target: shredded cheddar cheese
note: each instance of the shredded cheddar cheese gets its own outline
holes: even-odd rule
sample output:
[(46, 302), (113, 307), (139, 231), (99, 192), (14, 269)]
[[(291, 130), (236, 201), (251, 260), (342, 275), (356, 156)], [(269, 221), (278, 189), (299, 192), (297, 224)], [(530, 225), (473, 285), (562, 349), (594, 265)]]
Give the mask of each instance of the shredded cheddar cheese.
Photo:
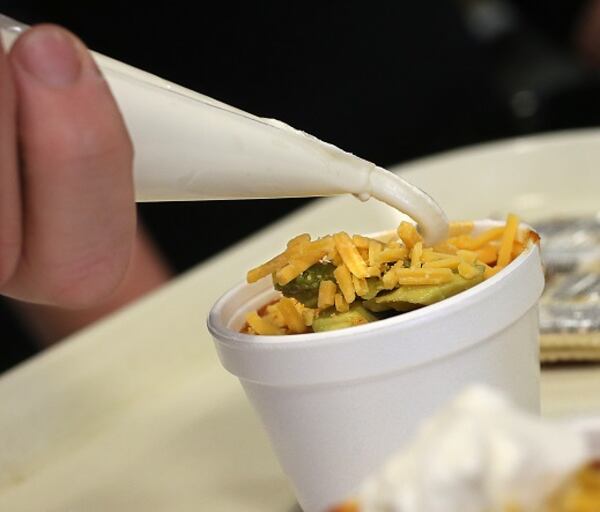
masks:
[(290, 331), (294, 333), (301, 333), (306, 330), (306, 326), (301, 315), (296, 308), (293, 300), (285, 297), (283, 297), (278, 303), (278, 308), (285, 321), (286, 324)]
[(283, 329), (278, 327), (264, 318), (259, 316), (257, 312), (251, 312), (246, 315), (246, 321), (250, 327), (256, 334), (263, 335), (276, 335), (284, 333)]
[(310, 242), (311, 238), (309, 234), (308, 233), (304, 233), (297, 236), (288, 241), (287, 246), (289, 248), (298, 245), (304, 244)]
[(417, 242), (422, 241), (422, 238), (417, 231), (415, 226), (403, 220), (397, 230), (399, 238), (403, 241), (404, 244), (410, 251)]
[(506, 226), (503, 232), (501, 243), (498, 253), (497, 265), (503, 267), (507, 265), (510, 261), (514, 243), (519, 223), (519, 218), (513, 214), (509, 214), (507, 219)]
[(413, 247), (410, 254), (410, 260), (411, 258), (410, 267), (414, 269), (420, 268), (422, 263), (421, 258), (422, 260), (423, 245), (421, 241), (418, 241)]
[(382, 243), (375, 240), (370, 240), (368, 250), (368, 263), (370, 267), (372, 267), (380, 263), (379, 256), (382, 251), (383, 247)]
[[(341, 315), (364, 305), (376, 314), (386, 309), (377, 309), (381, 304), (381, 294), (395, 292), (403, 287), (427, 287), (456, 283), (458, 279), (470, 280), (492, 278), (540, 238), (525, 229), (519, 229), (519, 218), (511, 213), (505, 224), (477, 233), (473, 221), (451, 222), (448, 239), (432, 247), (426, 247), (415, 226), (407, 222), (401, 222), (396, 231), (377, 240), (361, 235), (353, 235), (343, 232), (313, 240), (306, 232), (291, 239), (282, 253), (248, 272), (247, 279), (249, 284), (272, 274), (274, 285), (286, 293), (287, 286), (294, 286), (298, 294), (298, 281), (302, 281), (306, 295), (288, 295), (265, 307), (260, 314), (256, 312), (247, 314), (245, 332), (261, 335), (296, 334), (315, 330), (323, 315)], [(352, 319), (352, 326), (377, 319), (369, 316)], [(306, 277), (320, 265), (324, 273), (317, 278)], [(369, 306), (375, 296), (377, 304)]]
[(422, 268), (417, 269), (407, 268), (395, 270), (397, 278), (397, 284), (402, 285), (418, 285), (439, 284), (450, 281), (452, 277), (452, 273), (451, 269), (445, 268)]
[(374, 258), (374, 264), (377, 265), (384, 263), (396, 262), (397, 261), (403, 259), (407, 256), (407, 249), (404, 247), (391, 247), (381, 250)]
[(353, 235), (352, 240), (356, 247), (360, 249), (368, 249), (370, 241), (370, 239), (366, 237), (359, 235)]
[(325, 309), (334, 305), (335, 297), (337, 290), (337, 286), (335, 282), (328, 280), (324, 280), (320, 282), (318, 294), (318, 309)]
[(367, 277), (367, 266), (348, 234), (344, 232), (341, 232), (334, 235), (333, 238), (337, 249), (340, 255), (342, 260), (351, 273), (361, 278)]
[(476, 250), (476, 254), (478, 259), (483, 263), (489, 264), (495, 262), (498, 256), (498, 247), (494, 246), (490, 244), (488, 244)]
[(449, 256), (449, 257), (432, 260), (424, 263), (423, 268), (441, 268), (456, 269), (463, 260), (457, 256)]
[(458, 272), (463, 278), (467, 279), (471, 279), (476, 276), (478, 272), (475, 266), (465, 261), (461, 261), (458, 266)]
[(346, 312), (349, 310), (349, 306), (343, 295), (339, 293), (336, 293), (335, 298), (335, 307), (338, 312)]
[(362, 278), (357, 278), (356, 276), (352, 276), (352, 281), (356, 295), (363, 297), (368, 294), (369, 290), (368, 285), (366, 279)]
[(337, 282), (341, 292), (345, 300), (348, 304), (352, 303), (355, 299), (356, 294), (352, 280), (352, 275), (346, 265), (341, 265), (336, 268), (334, 272), (334, 276)]

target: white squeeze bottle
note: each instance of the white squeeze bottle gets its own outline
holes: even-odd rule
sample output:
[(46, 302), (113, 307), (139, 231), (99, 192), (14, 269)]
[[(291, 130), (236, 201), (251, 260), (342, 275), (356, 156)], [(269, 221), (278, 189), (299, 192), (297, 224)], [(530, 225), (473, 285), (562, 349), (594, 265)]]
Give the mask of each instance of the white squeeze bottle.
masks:
[[(417, 222), (427, 243), (435, 243), (447, 235), (447, 219), (437, 204), (425, 193), (394, 174), (351, 154), (276, 120), (260, 118), (100, 54), (92, 53), (106, 78), (123, 115), (135, 147), (134, 179), (137, 201), (172, 201), (324, 196), (351, 193), (364, 200), (374, 197), (407, 214)], [(5, 49), (28, 27), (0, 14), (0, 28)]]

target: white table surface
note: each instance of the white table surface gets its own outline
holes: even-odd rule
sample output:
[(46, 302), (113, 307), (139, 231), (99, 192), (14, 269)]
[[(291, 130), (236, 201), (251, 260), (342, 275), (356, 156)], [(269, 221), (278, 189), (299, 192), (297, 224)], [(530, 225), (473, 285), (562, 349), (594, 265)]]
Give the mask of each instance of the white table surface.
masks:
[[(221, 369), (204, 323), (208, 310), (218, 296), (245, 276), (245, 270), (273, 255), (291, 237), (304, 231), (317, 235), (340, 229), (362, 233), (393, 227), (399, 217), (387, 208), (372, 202), (362, 205), (352, 198), (335, 198), (314, 203), (207, 261), (150, 296), (69, 339), (54, 348), (0, 377), (0, 510), (13, 512), (48, 511), (130, 511), (291, 512), (294, 497), (235, 378)], [(546, 196), (523, 185), (523, 169), (538, 169), (542, 158), (546, 178), (551, 167), (572, 166), (574, 155), (587, 151), (576, 167), (591, 180), (597, 179), (585, 170), (600, 162), (600, 154), (589, 154), (600, 142), (598, 132), (585, 133), (515, 142), (459, 153), (405, 167), (406, 175), (428, 190), (433, 190), (451, 216), (474, 217), (505, 210), (526, 211), (531, 218), (549, 213), (548, 204), (555, 205), (551, 213), (589, 211), (596, 206), (597, 189), (570, 202), (564, 200), (564, 185), (543, 183), (554, 191)], [(565, 417), (600, 413), (600, 366), (545, 371), (542, 376), (542, 410), (545, 415)], [(506, 166), (508, 156), (515, 157), (509, 168), (516, 170), (505, 182), (518, 179), (520, 195), (512, 185), (500, 186), (492, 180), (493, 199), (467, 201), (445, 192), (436, 177), (440, 167), (469, 173), (483, 164)], [(560, 157), (548, 157), (549, 148), (560, 147)], [(535, 208), (523, 198), (536, 192)], [(555, 196), (560, 193), (562, 204), (557, 210)]]

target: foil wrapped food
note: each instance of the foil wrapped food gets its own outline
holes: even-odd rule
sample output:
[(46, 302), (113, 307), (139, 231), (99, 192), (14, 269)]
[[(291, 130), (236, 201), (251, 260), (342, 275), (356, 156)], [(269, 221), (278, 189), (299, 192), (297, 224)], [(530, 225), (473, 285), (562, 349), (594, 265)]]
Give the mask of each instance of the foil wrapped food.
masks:
[(547, 284), (540, 305), (541, 359), (543, 363), (586, 361), (600, 361), (600, 214), (588, 217), (552, 219), (535, 224), (536, 230), (541, 234), (542, 254), (546, 269)]

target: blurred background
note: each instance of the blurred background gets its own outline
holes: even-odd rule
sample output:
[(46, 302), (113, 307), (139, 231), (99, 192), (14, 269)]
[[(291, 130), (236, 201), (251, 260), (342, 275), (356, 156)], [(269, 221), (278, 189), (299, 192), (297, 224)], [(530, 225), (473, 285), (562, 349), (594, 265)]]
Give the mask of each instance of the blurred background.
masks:
[[(73, 30), (93, 49), (260, 116), (274, 117), (383, 166), (466, 145), (519, 135), (597, 125), (600, 120), (600, 0), (511, 1), (507, 0), (450, 0), (435, 2), (381, 2), (369, 5), (360, 1), (214, 3), (190, 7), (189, 2), (145, 3), (143, 10), (127, 2), (93, 1), (82, 2), (23, 0), (0, 2), (3, 13), (27, 23), (54, 22)], [(234, 202), (144, 204), (138, 207), (142, 218), (176, 273), (181, 273), (225, 247), (308, 202), (302, 199)], [(35, 343), (4, 302), (0, 303), (1, 346), (0, 371), (36, 352)]]

